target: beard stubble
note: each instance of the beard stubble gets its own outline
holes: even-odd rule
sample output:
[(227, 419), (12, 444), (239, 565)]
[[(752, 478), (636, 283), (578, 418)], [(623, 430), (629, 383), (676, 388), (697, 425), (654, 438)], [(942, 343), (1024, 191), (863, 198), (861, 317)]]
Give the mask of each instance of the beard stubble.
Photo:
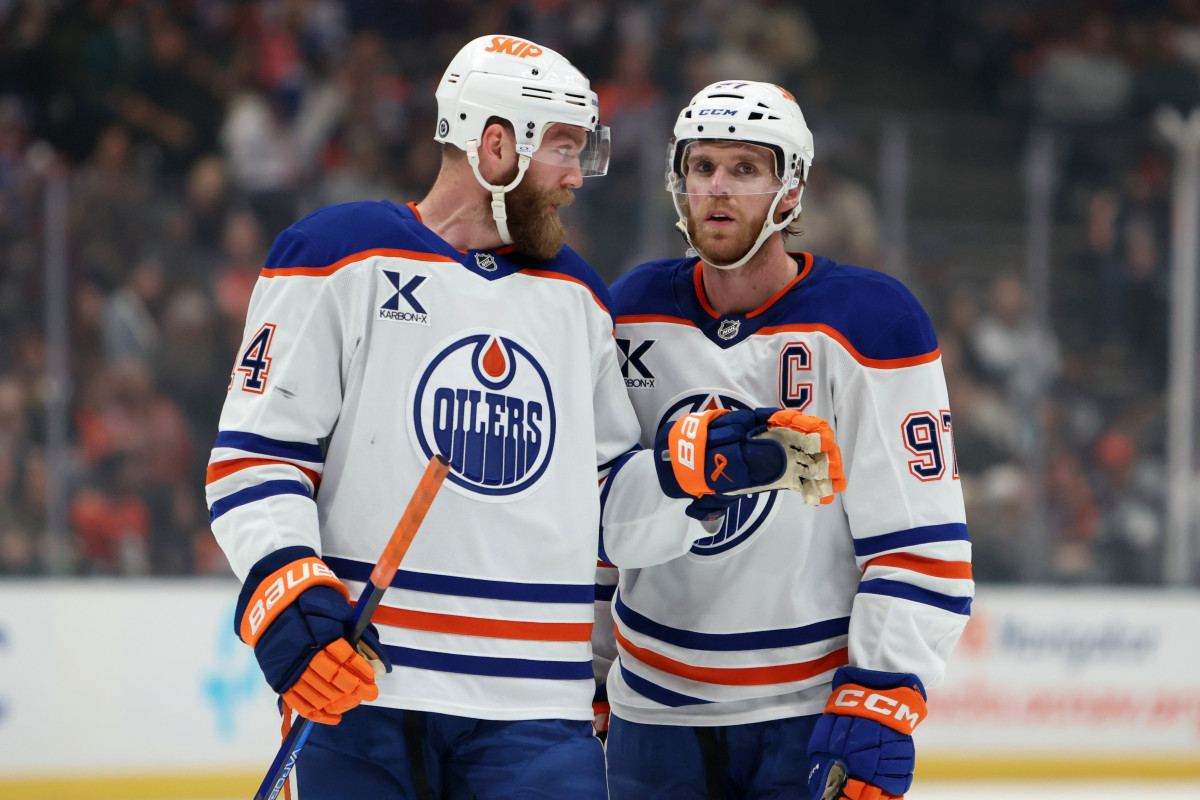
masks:
[(711, 211), (727, 207), (724, 203), (717, 202), (701, 208), (692, 209), (690, 203), (688, 208), (687, 223), (689, 239), (705, 261), (718, 265), (732, 264), (746, 254), (753, 245), (760, 231), (766, 215), (764, 211), (760, 218), (752, 225), (739, 224), (734, 232), (722, 234), (711, 231), (702, 227), (705, 215)]

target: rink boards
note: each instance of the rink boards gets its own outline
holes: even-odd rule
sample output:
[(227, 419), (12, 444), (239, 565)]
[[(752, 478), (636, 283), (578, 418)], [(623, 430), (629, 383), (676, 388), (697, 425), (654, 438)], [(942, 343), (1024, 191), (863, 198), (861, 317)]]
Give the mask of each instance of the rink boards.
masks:
[[(272, 699), (251, 652), (233, 634), (231, 620), (237, 585), (228, 581), (7, 581), (0, 585), (0, 795), (8, 800), (39, 797), (148, 798), (249, 795), (274, 754), (281, 732)], [(931, 693), (929, 720), (917, 731), (918, 774), (923, 778), (1031, 778), (1049, 776), (1200, 777), (1200, 637), (1194, 630), (1200, 615), (1200, 593), (1180, 591), (1050, 590), (981, 586), (966, 635), (953, 656), (946, 683)]]

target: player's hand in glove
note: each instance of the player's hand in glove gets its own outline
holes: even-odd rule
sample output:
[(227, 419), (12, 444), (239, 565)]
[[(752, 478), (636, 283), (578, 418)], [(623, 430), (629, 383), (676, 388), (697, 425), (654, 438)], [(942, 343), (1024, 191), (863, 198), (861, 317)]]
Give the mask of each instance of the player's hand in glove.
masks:
[(235, 618), (238, 635), (255, 649), (255, 655), (270, 686), (300, 715), (317, 722), (336, 724), (346, 710), (378, 697), (376, 675), (392, 669), (373, 626), (367, 626), (359, 643), (360, 653), (349, 645), (352, 612), (347, 589), (309, 547), (288, 547), (267, 555), (252, 567), (239, 597)]
[(655, 442), (656, 461), (660, 485), (667, 496), (703, 498), (716, 494), (708, 503), (721, 505), (720, 495), (736, 495), (786, 488), (801, 492), (807, 504), (831, 503), (833, 494), (846, 488), (840, 452), (827, 422), (818, 418), (778, 409), (732, 410), (719, 409), (688, 414), (660, 429)]
[(835, 672), (833, 692), (809, 742), (808, 753), (812, 764), (809, 775), (809, 789), (813, 800), (886, 800), (903, 797), (911, 786), (916, 757), (911, 732), (926, 715), (925, 690), (916, 675), (842, 667)]
[(821, 418), (790, 410), (757, 409), (755, 414), (773, 410), (768, 418), (766, 430), (751, 433), (754, 438), (774, 440), (784, 447), (789, 467), (777, 482), (761, 487), (730, 492), (736, 494), (774, 489), (789, 489), (800, 492), (808, 505), (832, 503), (835, 494), (844, 490), (846, 485), (840, 448), (827, 421)]
[(705, 523), (720, 523), (727, 511), (740, 500), (737, 496), (718, 494), (708, 494), (691, 501), (685, 509), (686, 515)]
[(609, 727), (611, 709), (609, 703), (605, 684), (597, 684), (592, 703), (593, 713), (593, 727), (595, 735), (603, 742), (606, 738)]

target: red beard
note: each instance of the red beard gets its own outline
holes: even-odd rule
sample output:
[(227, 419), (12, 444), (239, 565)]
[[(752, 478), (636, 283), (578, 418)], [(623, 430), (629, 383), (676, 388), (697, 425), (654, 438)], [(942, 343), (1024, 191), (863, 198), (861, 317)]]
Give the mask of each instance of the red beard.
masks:
[(542, 261), (547, 261), (554, 257), (562, 247), (565, 234), (564, 227), (556, 209), (573, 203), (574, 195), (570, 189), (563, 188), (547, 190), (537, 188), (530, 182), (523, 181), (505, 195), (508, 230), (516, 251)]

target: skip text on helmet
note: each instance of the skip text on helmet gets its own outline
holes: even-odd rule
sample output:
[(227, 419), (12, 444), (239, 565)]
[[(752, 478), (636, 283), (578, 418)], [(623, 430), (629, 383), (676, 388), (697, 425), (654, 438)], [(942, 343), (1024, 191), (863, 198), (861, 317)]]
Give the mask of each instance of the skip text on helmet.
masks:
[(501, 36), (496, 36), (491, 39), (491, 46), (486, 48), (486, 52), (505, 53), (522, 58), (531, 57), (535, 58), (543, 54), (543, 49), (537, 45), (527, 41), (513, 37)]

